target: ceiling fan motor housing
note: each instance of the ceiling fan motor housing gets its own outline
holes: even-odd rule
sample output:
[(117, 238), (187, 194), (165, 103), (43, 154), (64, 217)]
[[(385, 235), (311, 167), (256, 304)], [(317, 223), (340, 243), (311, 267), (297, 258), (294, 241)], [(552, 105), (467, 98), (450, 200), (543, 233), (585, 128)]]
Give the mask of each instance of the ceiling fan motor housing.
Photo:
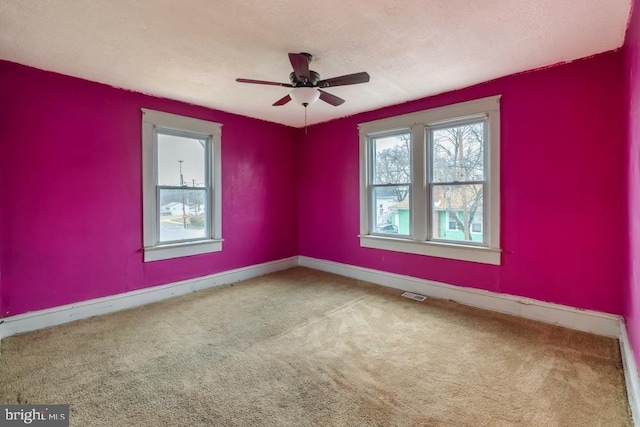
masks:
[(309, 80), (303, 79), (299, 79), (295, 72), (291, 72), (289, 76), (291, 83), (294, 87), (316, 87), (317, 83), (320, 79), (320, 74), (312, 70), (309, 70)]

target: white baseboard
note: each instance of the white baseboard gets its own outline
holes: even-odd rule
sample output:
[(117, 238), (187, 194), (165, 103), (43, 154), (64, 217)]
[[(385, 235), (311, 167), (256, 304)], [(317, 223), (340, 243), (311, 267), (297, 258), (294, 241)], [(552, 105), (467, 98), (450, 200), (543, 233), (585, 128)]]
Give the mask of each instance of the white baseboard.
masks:
[(616, 338), (620, 337), (620, 316), (593, 311), (574, 308), (506, 294), (500, 294), (478, 289), (460, 287), (428, 280), (345, 264), (302, 256), (288, 258), (241, 268), (206, 276), (105, 297), (4, 318), (0, 318), (0, 339), (16, 334), (54, 326), (76, 320), (113, 312), (154, 302), (212, 287), (248, 279), (297, 266), (303, 266), (381, 285), (425, 295), (430, 297), (451, 300), (467, 305), (541, 321), (583, 331)]
[(47, 309), (21, 314), (0, 319), (0, 339), (16, 334), (50, 327), (77, 320), (122, 310), (139, 306), (213, 287), (249, 279), (298, 266), (297, 256), (231, 270), (211, 275), (138, 290)]
[(434, 298), (450, 300), (467, 305), (535, 320), (608, 337), (619, 338), (620, 334), (620, 316), (594, 311), (575, 308), (507, 294), (503, 294), (477, 289), (461, 287), (433, 281), (330, 261), (300, 256), (298, 265), (402, 290), (417, 293)]
[(640, 381), (636, 361), (629, 340), (624, 320), (621, 320), (620, 325), (621, 331), (619, 341), (627, 393), (633, 421), (635, 426), (640, 426)]

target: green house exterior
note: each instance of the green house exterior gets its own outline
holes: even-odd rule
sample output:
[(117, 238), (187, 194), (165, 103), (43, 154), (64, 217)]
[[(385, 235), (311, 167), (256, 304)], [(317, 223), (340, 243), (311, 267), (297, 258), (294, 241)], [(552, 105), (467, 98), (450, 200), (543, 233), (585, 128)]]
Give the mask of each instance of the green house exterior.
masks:
[[(441, 239), (452, 240), (464, 240), (464, 230), (448, 230), (447, 213), (443, 210), (436, 211), (437, 217), (435, 223), (438, 229), (436, 236)], [(390, 217), (392, 223), (398, 226), (398, 234), (410, 235), (410, 222), (409, 209), (403, 208), (396, 208), (392, 210)], [(470, 233), (471, 241), (478, 242), (482, 242), (483, 237), (482, 233)], [(460, 220), (462, 220), (462, 211), (458, 211), (457, 215)]]
[[(447, 215), (446, 211), (441, 210), (437, 212), (438, 218), (437, 222), (439, 230), (438, 236), (443, 239), (450, 240), (465, 240), (463, 230), (452, 230), (448, 229)], [(471, 241), (482, 242), (483, 237), (482, 233), (470, 233)], [(456, 213), (461, 222), (463, 218), (463, 212), (461, 211), (456, 212)]]
[(392, 224), (398, 225), (398, 234), (409, 235), (410, 233), (410, 221), (409, 210), (400, 208), (401, 209), (393, 209), (390, 215), (390, 219)]

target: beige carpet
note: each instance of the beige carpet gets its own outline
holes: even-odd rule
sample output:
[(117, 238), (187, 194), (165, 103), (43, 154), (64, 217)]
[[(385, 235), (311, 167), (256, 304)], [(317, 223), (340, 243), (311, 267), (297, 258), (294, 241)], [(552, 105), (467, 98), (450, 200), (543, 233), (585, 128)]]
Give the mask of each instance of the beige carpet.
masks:
[(132, 310), (3, 339), (0, 360), (0, 403), (70, 403), (72, 426), (558, 426), (631, 426), (617, 341), (437, 300), (420, 303), (400, 297), (400, 292), (302, 268), (298, 268), (229, 286), (217, 288)]

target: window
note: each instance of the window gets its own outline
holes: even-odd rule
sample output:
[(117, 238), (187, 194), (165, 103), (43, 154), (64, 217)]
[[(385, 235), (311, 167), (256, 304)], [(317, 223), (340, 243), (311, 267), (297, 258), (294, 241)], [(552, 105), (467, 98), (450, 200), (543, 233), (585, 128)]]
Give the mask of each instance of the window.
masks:
[[(410, 253), (500, 265), (500, 204), (499, 161), (500, 139), (499, 95), (391, 118), (360, 124), (360, 180), (361, 246)], [(388, 225), (395, 225), (397, 231), (390, 231)]]
[(449, 211), (447, 211), (447, 218), (448, 230), (451, 231), (457, 231), (458, 229), (458, 217), (457, 212)]
[(221, 228), (220, 156), (221, 124), (215, 123), (142, 108), (143, 116), (143, 175), (144, 257), (145, 262), (220, 251), (222, 247)]
[(483, 226), (482, 228), (483, 223), (482, 214), (477, 212), (471, 220), (471, 233), (475, 233), (480, 234), (482, 233)]

